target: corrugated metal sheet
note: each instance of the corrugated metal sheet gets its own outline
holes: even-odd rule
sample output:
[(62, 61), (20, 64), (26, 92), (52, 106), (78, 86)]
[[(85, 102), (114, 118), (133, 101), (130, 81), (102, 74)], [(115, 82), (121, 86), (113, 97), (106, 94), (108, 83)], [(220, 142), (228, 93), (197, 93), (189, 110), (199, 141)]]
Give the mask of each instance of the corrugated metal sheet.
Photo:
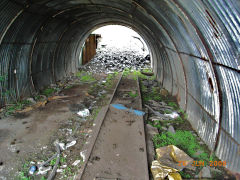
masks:
[[(216, 150), (217, 157), (227, 161), (229, 170), (240, 172), (240, 125), (239, 118), (240, 110), (239, 89), (240, 79), (239, 75), (240, 55), (240, 4), (238, 0), (206, 0), (202, 1), (176, 0), (154, 0), (150, 1), (110, 0), (39, 0), (35, 1), (3, 0), (0, 4), (0, 36), (3, 41), (0, 45), (1, 69), (0, 75), (8, 74), (8, 78), (5, 82), (1, 82), (2, 87), (15, 90), (20, 96), (32, 90), (30, 86), (40, 89), (49, 84), (75, 72), (79, 64), (80, 49), (92, 28), (109, 23), (117, 23), (130, 26), (136, 30), (144, 37), (150, 48), (155, 72), (160, 83), (167, 89), (176, 96), (181, 107), (187, 110), (192, 125), (211, 150)], [(1, 104), (4, 101), (1, 87)], [(17, 68), (17, 78), (13, 72)], [(32, 79), (32, 83), (28, 82)]]

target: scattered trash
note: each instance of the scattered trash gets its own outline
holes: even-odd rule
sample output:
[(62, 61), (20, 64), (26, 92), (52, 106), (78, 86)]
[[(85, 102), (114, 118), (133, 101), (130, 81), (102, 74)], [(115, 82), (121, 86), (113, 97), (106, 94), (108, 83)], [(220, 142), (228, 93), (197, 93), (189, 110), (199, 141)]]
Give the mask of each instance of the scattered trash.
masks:
[(77, 114), (81, 117), (88, 117), (90, 115), (90, 111), (88, 109), (84, 109), (84, 110), (78, 112)]
[(131, 109), (128, 108), (121, 104), (111, 104), (111, 106), (117, 109), (122, 110), (126, 110), (133, 113), (138, 116), (142, 116), (146, 113), (145, 112), (137, 110)]
[(175, 119), (179, 117), (179, 114), (177, 112), (173, 112), (170, 114), (164, 114), (164, 116), (169, 117), (172, 119)]
[(186, 153), (175, 146), (173, 145), (168, 145), (170, 146), (161, 147), (157, 149), (156, 148), (157, 159), (162, 165), (170, 167), (176, 169), (180, 171), (184, 168), (190, 164), (192, 164), (193, 160), (193, 159), (189, 157)]
[(37, 171), (37, 166), (33, 165), (34, 166), (31, 166), (29, 170), (29, 174), (32, 175)]
[(44, 146), (40, 149), (43, 150), (47, 149), (47, 146)]
[(41, 167), (40, 166), (36, 175), (46, 175), (48, 171), (49, 171), (53, 168), (50, 166), (46, 167), (42, 166)]
[(56, 172), (58, 173), (62, 173), (63, 171), (63, 169), (57, 169)]
[(59, 167), (63, 169), (66, 168), (67, 166), (68, 165), (63, 165)]
[(77, 160), (71, 165), (76, 166), (81, 162), (81, 160)]
[(66, 150), (65, 143), (58, 143), (60, 148), (62, 151)]
[(80, 156), (82, 157), (84, 163), (86, 159), (85, 152), (87, 150), (83, 150), (85, 151), (80, 152)]
[(154, 180), (163, 180), (168, 176), (169, 179), (174, 180), (180, 180), (182, 179), (180, 175), (180, 174), (176, 173), (178, 172), (178, 170), (167, 166), (162, 165), (159, 161), (156, 160), (152, 162), (151, 170)]
[(65, 148), (68, 149), (70, 147), (74, 146), (76, 144), (76, 140), (73, 141), (69, 143), (67, 143)]

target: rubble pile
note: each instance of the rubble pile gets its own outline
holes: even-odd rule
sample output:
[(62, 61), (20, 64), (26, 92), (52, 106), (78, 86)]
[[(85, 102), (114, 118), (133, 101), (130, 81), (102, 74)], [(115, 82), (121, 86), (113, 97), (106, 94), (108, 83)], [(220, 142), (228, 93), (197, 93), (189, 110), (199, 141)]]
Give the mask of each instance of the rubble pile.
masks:
[(98, 73), (106, 73), (117, 72), (115, 71), (121, 72), (126, 68), (136, 70), (138, 70), (146, 68), (150, 68), (150, 55), (148, 55), (144, 56), (144, 55), (132, 50), (128, 50), (120, 51), (116, 49), (112, 48), (107, 48), (105, 49), (97, 50), (97, 53), (95, 57), (89, 63), (84, 66), (80, 67), (80, 70), (91, 71), (89, 72)]

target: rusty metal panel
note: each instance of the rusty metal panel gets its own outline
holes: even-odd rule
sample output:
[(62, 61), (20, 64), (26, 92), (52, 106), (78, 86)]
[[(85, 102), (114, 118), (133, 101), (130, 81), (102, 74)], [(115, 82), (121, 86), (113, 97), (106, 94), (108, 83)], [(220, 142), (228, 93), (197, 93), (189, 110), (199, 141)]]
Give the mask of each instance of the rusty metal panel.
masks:
[(85, 46), (83, 48), (82, 63), (83, 65), (87, 63), (95, 56), (96, 52), (96, 36), (95, 34), (91, 34), (86, 40), (85, 42)]

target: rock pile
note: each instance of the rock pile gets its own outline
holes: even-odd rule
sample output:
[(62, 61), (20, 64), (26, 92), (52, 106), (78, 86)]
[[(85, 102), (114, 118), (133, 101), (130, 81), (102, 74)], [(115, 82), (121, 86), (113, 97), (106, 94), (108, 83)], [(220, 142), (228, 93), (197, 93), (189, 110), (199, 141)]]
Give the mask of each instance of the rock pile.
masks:
[(150, 68), (150, 56), (148, 55), (144, 57), (144, 55), (134, 51), (130, 50), (118, 51), (117, 49), (109, 48), (108, 49), (104, 49), (98, 50), (96, 56), (93, 58), (94, 59), (84, 66), (83, 66), (79, 69), (95, 73), (101, 73), (101, 72), (106, 73), (117, 72), (115, 71), (121, 72), (126, 68), (137, 70), (143, 69), (146, 68)]

